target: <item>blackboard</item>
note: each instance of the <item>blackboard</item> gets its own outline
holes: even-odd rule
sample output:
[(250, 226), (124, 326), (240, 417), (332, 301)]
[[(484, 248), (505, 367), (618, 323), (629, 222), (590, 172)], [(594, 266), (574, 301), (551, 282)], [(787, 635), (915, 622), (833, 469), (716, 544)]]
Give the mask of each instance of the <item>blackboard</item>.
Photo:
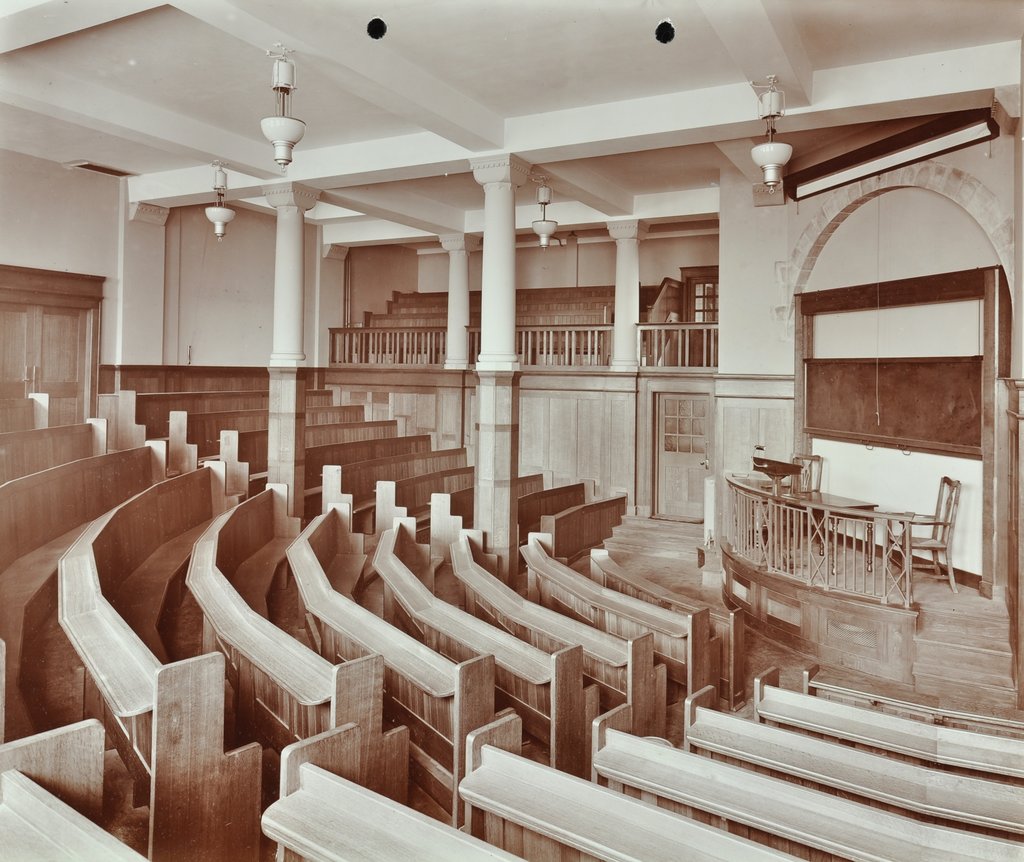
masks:
[(924, 450), (950, 451), (980, 456), (982, 428), (982, 356), (950, 357), (858, 359), (811, 359), (805, 361), (805, 432), (813, 435)]

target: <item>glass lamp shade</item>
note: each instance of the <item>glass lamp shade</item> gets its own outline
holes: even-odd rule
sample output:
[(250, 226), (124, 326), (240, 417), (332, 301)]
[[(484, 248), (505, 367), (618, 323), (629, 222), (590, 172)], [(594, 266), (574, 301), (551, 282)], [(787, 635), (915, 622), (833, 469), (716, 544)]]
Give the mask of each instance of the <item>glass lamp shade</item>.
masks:
[(533, 230), (539, 238), (539, 243), (541, 247), (546, 248), (549, 246), (550, 239), (557, 229), (558, 223), (552, 220), (545, 219), (543, 220), (537, 220), (532, 223)]
[(760, 144), (752, 148), (751, 153), (752, 160), (762, 170), (765, 184), (772, 188), (780, 184), (782, 180), (782, 169), (792, 156), (792, 146), (785, 143), (772, 141)]
[(303, 121), (285, 116), (274, 116), (261, 119), (261, 130), (265, 137), (274, 147), (274, 159), (284, 169), (292, 160), (292, 151), (294, 147), (303, 137), (306, 125)]
[(223, 239), (226, 229), (226, 225), (232, 221), (236, 215), (235, 211), (227, 207), (221, 206), (210, 206), (205, 209), (205, 214), (209, 221), (213, 223), (215, 235), (219, 241)]

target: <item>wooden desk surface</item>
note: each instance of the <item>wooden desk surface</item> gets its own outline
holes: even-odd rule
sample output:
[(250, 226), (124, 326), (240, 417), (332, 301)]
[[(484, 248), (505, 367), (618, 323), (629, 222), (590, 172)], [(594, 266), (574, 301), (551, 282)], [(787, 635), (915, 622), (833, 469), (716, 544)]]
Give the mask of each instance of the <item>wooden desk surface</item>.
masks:
[(788, 493), (780, 495), (805, 504), (819, 505), (825, 508), (843, 508), (872, 510), (877, 508), (879, 504), (870, 502), (817, 491), (810, 492)]

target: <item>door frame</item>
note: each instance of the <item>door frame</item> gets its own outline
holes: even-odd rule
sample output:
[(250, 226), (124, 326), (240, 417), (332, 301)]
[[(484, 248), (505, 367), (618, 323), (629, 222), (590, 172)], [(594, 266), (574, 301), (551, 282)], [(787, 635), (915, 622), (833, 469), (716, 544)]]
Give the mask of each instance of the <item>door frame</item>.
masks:
[(659, 394), (672, 394), (686, 396), (703, 395), (709, 398), (708, 425), (706, 431), (709, 466), (708, 476), (716, 474), (716, 446), (715, 431), (716, 415), (715, 372), (712, 368), (703, 373), (685, 372), (675, 369), (642, 368), (639, 374), (637, 399), (636, 502), (636, 513), (638, 517), (653, 518), (656, 505), (657, 463), (656, 450), (658, 443), (657, 403)]
[(100, 304), (103, 298), (103, 285), (105, 277), (0, 264), (0, 302), (23, 305), (67, 309), (77, 309), (86, 313), (85, 334), (85, 366), (83, 370), (82, 412), (81, 421), (96, 415), (100, 338)]

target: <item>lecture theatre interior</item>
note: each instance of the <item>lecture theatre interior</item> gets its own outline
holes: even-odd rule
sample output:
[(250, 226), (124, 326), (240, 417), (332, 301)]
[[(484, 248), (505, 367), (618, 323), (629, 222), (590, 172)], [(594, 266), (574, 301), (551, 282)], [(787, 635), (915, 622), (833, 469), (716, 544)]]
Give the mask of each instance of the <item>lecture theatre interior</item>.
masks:
[(1021, 128), (1024, 6), (1019, 0), (178, 0), (3, 0), (0, 20), (0, 857), (15, 860), (636, 860), (1019, 860), (1024, 859), (1024, 149)]

